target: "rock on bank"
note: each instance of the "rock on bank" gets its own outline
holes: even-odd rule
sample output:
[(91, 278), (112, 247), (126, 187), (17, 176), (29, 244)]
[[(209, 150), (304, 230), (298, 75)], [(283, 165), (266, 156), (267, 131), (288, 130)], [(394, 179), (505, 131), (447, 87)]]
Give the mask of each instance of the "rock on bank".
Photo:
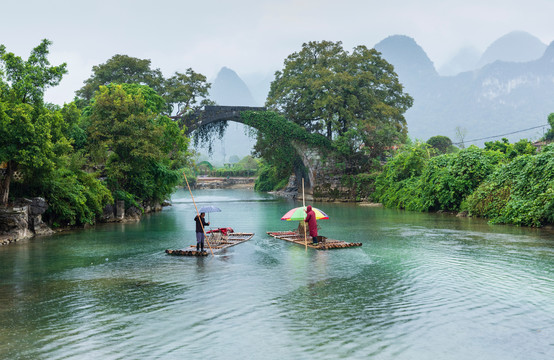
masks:
[(42, 214), (47, 210), (48, 206), (44, 198), (38, 197), (30, 199), (20, 199), (10, 207), (0, 208), (0, 245), (8, 244), (15, 241), (32, 237), (38, 235), (49, 235), (55, 233), (42, 221)]

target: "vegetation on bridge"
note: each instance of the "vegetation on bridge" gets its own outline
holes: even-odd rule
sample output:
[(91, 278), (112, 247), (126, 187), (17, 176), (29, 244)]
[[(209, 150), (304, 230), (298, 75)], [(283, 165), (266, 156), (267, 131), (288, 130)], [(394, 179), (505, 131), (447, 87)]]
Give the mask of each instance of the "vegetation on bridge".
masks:
[(257, 140), (254, 150), (255, 156), (264, 159), (255, 188), (260, 191), (268, 191), (283, 188), (296, 167), (302, 167), (302, 162), (293, 145), (294, 141), (313, 147), (320, 149), (323, 153), (331, 151), (333, 148), (332, 143), (325, 137), (319, 134), (311, 134), (297, 124), (287, 120), (282, 116), (272, 111), (247, 111), (240, 113), (243, 119), (245, 124), (257, 129)]
[[(350, 53), (344, 50), (341, 42), (322, 41), (305, 43), (300, 51), (289, 55), (285, 60), (283, 70), (277, 72), (271, 86), (266, 105), (279, 114), (247, 115), (251, 117), (258, 116), (258, 123), (251, 125), (259, 129), (258, 141), (255, 147), (256, 153), (267, 161), (265, 171), (260, 177), (264, 185), (259, 184), (259, 189), (268, 190), (285, 185), (284, 181), (300, 164), (291, 143), (293, 140), (330, 151), (337, 158), (340, 172), (351, 176), (347, 182), (358, 182), (358, 174), (373, 172), (383, 158), (397, 145), (406, 141), (407, 128), (404, 113), (412, 105), (413, 99), (405, 93), (392, 66), (373, 49), (368, 49), (364, 46), (358, 46)], [(360, 178), (364, 184), (368, 178), (375, 178), (368, 175)]]

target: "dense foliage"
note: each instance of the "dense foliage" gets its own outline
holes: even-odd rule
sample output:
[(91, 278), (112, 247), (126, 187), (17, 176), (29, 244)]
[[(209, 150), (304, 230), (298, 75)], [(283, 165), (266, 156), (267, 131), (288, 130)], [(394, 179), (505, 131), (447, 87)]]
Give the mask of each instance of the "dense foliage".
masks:
[(150, 61), (116, 55), (106, 63), (93, 68), (93, 75), (78, 93), (78, 101), (61, 106), (44, 103), (44, 91), (48, 87), (57, 85), (66, 71), (66, 65), (51, 66), (47, 58), (50, 41), (44, 40), (32, 52), (26, 61), (8, 51), (0, 44), (0, 162), (6, 170), (0, 185), (2, 205), (17, 197), (43, 196), (50, 206), (45, 218), (54, 225), (92, 224), (100, 218), (106, 205), (120, 199), (138, 207), (168, 198), (175, 186), (181, 182), (183, 167), (190, 165), (190, 156), (187, 152), (188, 141), (179, 123), (164, 115), (176, 109), (184, 111), (198, 105), (210, 86), (202, 75), (195, 73), (190, 69), (184, 74), (178, 74), (166, 80), (158, 69), (150, 70)]
[[(78, 164), (82, 164), (79, 153), (73, 152), (76, 137), (83, 145), (83, 134), (78, 127), (79, 112), (74, 105), (66, 105), (62, 108), (43, 102), (44, 92), (47, 87), (57, 85), (66, 71), (66, 65), (51, 66), (47, 58), (50, 41), (44, 39), (40, 45), (33, 49), (27, 61), (6, 51), (4, 46), (0, 46), (1, 65), (0, 72), (0, 162), (7, 164), (7, 172), (1, 183), (3, 206), (12, 198), (18, 196), (42, 196), (49, 202), (50, 208), (47, 217), (57, 224), (93, 223), (102, 213), (103, 206), (112, 200), (111, 194), (103, 184), (90, 173), (81, 170)], [(23, 176), (11, 184), (11, 180), (16, 171)]]
[(490, 151), (471, 146), (454, 154), (447, 154), (431, 157), (428, 145), (419, 143), (404, 148), (386, 164), (383, 171), (376, 180), (376, 191), (373, 197), (387, 206), (420, 211), (434, 211), (439, 210), (458, 211), (466, 197), (470, 195), (495, 168), (498, 163), (504, 159), (504, 155), (497, 151)]
[(554, 144), (547, 145), (539, 154), (528, 140), (521, 140), (512, 144), (505, 139), (486, 143), (485, 149), (480, 149), (474, 146), (452, 153), (435, 156), (429, 149), (429, 145), (420, 143), (403, 147), (394, 157), (390, 159), (377, 179), (375, 192), (372, 197), (386, 206), (421, 211), (467, 211), (470, 215), (488, 218), (493, 223), (503, 223), (538, 227), (554, 223)]
[(241, 114), (244, 123), (258, 130), (257, 135), (257, 142), (254, 148), (254, 153), (256, 157), (263, 158), (265, 161), (261, 168), (259, 177), (256, 183), (265, 183), (262, 185), (256, 185), (256, 189), (262, 191), (268, 191), (280, 188), (285, 186), (289, 177), (293, 173), (295, 168), (300, 168), (302, 163), (295, 148), (295, 144), (306, 144), (309, 146), (316, 147), (325, 151), (332, 151), (332, 144), (328, 139), (319, 134), (310, 134), (305, 129), (293, 122), (286, 120), (283, 116), (271, 111), (260, 112), (246, 111)]
[(450, 138), (446, 136), (439, 135), (431, 137), (427, 140), (427, 144), (431, 146), (433, 148), (440, 154), (442, 154), (455, 151), (455, 148)]
[(374, 49), (368, 49), (364, 46), (355, 47), (351, 54), (344, 50), (341, 42), (322, 41), (305, 43), (300, 51), (289, 55), (285, 60), (283, 70), (276, 72), (276, 78), (272, 83), (266, 104), (270, 109), (278, 111), (286, 118), (303, 127), (309, 132), (323, 134), (335, 143), (335, 150), (349, 157), (363, 152), (377, 158), (388, 148), (405, 141), (407, 132), (406, 122), (403, 114), (412, 104), (412, 98), (404, 93), (392, 66)]
[(118, 54), (107, 60), (106, 63), (93, 66), (92, 71), (93, 75), (84, 81), (85, 85), (80, 89), (76, 91), (77, 97), (87, 103), (93, 98), (95, 93), (101, 85), (107, 85), (114, 82), (118, 84), (127, 83), (146, 85), (158, 92), (162, 91), (163, 76), (160, 69), (151, 69), (151, 61), (147, 59), (140, 59), (124, 55)]
[(467, 200), (467, 209), (470, 214), (488, 218), (495, 223), (505, 223), (530, 226), (540, 226), (554, 223), (554, 144), (549, 144), (537, 155), (524, 155), (517, 157), (512, 161), (497, 168), (495, 172), (486, 180), (478, 188)]
[(88, 110), (88, 145), (92, 153), (96, 155), (98, 160), (105, 159), (105, 171), (107, 184), (115, 197), (136, 204), (136, 200), (145, 201), (161, 201), (168, 197), (181, 179), (180, 167), (184, 164), (183, 157), (187, 144), (184, 134), (177, 124), (159, 113), (163, 105), (163, 100), (146, 85), (119, 85), (101, 86)]
[(485, 142), (485, 150), (496, 150), (501, 152), (505, 154), (509, 159), (513, 159), (518, 156), (526, 154), (531, 155), (536, 154), (536, 148), (527, 140), (523, 139), (515, 143), (509, 143), (508, 139), (502, 137), (501, 141), (489, 142)]
[(82, 107), (87, 106), (100, 86), (105, 86), (111, 83), (118, 84), (127, 84), (146, 85), (163, 99), (164, 105), (159, 111), (166, 115), (181, 119), (188, 111), (198, 109), (205, 105), (214, 104), (208, 98), (210, 86), (204, 75), (195, 72), (190, 68), (184, 73), (177, 72), (172, 76), (166, 79), (158, 68), (152, 69), (150, 60), (131, 57), (124, 55), (115, 55), (103, 64), (93, 66), (91, 77), (84, 81), (85, 85), (77, 91), (77, 102)]

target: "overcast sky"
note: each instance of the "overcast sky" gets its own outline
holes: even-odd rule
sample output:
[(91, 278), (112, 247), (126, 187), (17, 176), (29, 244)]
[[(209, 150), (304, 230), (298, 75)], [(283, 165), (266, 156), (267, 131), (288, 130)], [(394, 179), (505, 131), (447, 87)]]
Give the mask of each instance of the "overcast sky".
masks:
[(0, 0), (0, 43), (5, 45), (9, 51), (26, 59), (31, 51), (44, 37), (52, 41), (50, 60), (53, 65), (67, 62), (69, 72), (59, 86), (48, 91), (46, 100), (60, 104), (71, 101), (75, 92), (91, 74), (91, 66), (103, 63), (117, 53), (151, 60), (153, 68), (160, 68), (166, 76), (191, 68), (212, 80), (223, 65), (233, 69), (244, 79), (256, 74), (267, 75), (282, 68), (283, 60), (290, 54), (300, 50), (303, 42), (324, 40), (342, 41), (345, 49), (350, 50), (357, 45), (373, 46), (388, 36), (398, 34), (410, 36), (424, 49), (437, 68), (441, 66), (461, 48), (471, 46), (481, 51), (498, 38), (514, 30), (526, 31), (548, 44), (554, 40), (554, 27), (552, 23), (554, 0), (379, 0), (240, 0), (226, 1), (204, 0), (88, 0)]

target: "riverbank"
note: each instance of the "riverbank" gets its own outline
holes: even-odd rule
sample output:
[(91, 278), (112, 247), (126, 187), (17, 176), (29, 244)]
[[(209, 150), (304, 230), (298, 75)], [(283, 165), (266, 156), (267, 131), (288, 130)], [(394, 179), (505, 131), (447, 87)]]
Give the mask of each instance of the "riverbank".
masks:
[[(92, 226), (88, 224), (80, 225), (72, 225), (68, 224), (54, 229), (43, 221), (42, 216), (45, 213), (49, 206), (44, 198), (37, 197), (29, 199), (19, 199), (9, 206), (0, 208), (0, 246), (9, 244), (14, 242), (39, 236), (45, 236), (54, 234), (60, 232), (86, 228)], [(114, 204), (105, 206), (102, 219), (99, 219), (98, 223), (117, 223), (138, 222), (144, 214), (152, 213), (161, 211), (163, 207), (171, 205), (169, 202), (150, 204), (144, 204), (143, 209), (132, 206), (126, 208), (124, 201), (118, 201)]]
[(253, 189), (256, 181), (256, 177), (215, 177), (199, 176), (196, 181), (196, 183), (194, 186), (195, 189)]

